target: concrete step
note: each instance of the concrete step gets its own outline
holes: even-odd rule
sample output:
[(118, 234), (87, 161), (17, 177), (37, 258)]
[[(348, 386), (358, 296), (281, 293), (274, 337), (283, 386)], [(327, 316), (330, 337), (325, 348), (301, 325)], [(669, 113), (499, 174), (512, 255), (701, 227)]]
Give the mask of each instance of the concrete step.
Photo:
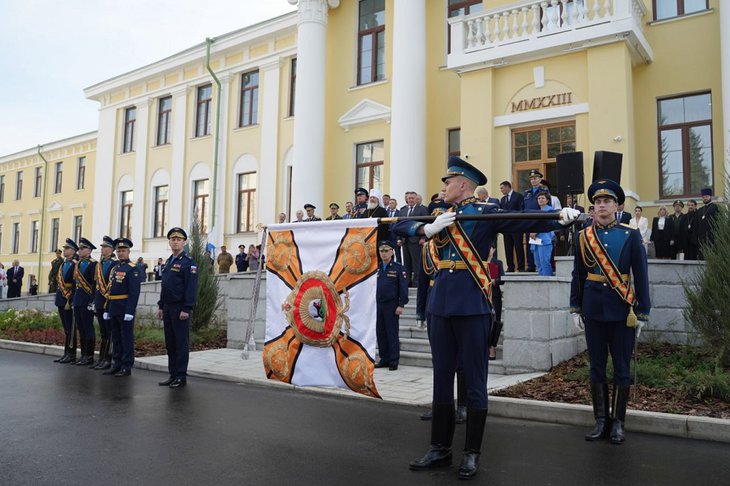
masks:
[(427, 339), (415, 338), (406, 338), (400, 337), (400, 346), (401, 352), (405, 351), (409, 351), (422, 353), (427, 354), (430, 356), (431, 350), (429, 341)]

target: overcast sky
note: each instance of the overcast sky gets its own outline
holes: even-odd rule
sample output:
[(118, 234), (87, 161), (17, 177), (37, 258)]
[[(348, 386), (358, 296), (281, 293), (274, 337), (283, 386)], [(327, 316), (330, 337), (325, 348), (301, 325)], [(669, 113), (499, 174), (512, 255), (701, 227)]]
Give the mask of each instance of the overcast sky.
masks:
[(161, 59), (204, 41), (206, 37), (214, 37), (295, 10), (286, 0), (0, 0), (0, 140), (0, 157), (47, 143), (96, 130), (98, 123), (98, 103), (84, 99), (83, 89), (110, 78)]

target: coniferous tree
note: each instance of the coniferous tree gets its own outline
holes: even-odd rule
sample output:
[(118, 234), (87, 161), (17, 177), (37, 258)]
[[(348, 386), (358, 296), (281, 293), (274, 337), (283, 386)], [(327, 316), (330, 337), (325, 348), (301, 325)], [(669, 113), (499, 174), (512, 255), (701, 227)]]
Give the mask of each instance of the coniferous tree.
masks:
[(192, 314), (192, 321), (191, 326), (194, 331), (206, 328), (213, 322), (217, 311), (220, 305), (219, 298), (219, 291), (218, 282), (213, 273), (213, 269), (209, 257), (205, 255), (207, 247), (207, 237), (200, 232), (200, 227), (198, 219), (194, 218), (191, 225), (191, 233), (188, 242), (188, 254), (197, 264), (198, 282), (196, 302), (196, 306)]

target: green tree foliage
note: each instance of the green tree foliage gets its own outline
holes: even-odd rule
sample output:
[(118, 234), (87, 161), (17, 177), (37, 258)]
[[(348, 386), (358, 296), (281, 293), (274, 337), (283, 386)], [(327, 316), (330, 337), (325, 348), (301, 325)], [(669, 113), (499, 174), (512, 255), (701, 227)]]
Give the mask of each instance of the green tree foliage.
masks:
[(210, 262), (210, 258), (205, 255), (207, 244), (207, 237), (200, 232), (200, 226), (196, 217), (192, 223), (187, 248), (188, 255), (197, 263), (198, 282), (196, 306), (192, 314), (192, 321), (191, 325), (193, 332), (209, 327), (214, 320), (218, 309), (220, 305), (219, 298), (219, 291), (218, 282), (213, 273), (213, 268)]
[(720, 371), (722, 367), (730, 365), (730, 314), (727, 310), (727, 305), (730, 300), (730, 289), (726, 272), (730, 265), (730, 210), (727, 204), (718, 204), (718, 214), (713, 222), (714, 242), (702, 248), (706, 264), (692, 277), (683, 282), (684, 291), (688, 305), (683, 314), (703, 339), (714, 357), (716, 373)]

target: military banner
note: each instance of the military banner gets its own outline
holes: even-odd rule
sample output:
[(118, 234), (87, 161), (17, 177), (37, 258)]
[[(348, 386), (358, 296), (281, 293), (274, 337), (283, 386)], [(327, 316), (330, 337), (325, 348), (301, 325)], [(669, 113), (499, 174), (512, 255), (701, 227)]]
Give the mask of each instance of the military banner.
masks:
[(266, 376), (271, 379), (302, 386), (336, 387), (347, 388), (365, 395), (380, 398), (373, 380), (375, 346), (377, 259), (376, 254), (377, 218), (271, 225), (266, 243), (267, 297), (266, 339), (263, 356)]

